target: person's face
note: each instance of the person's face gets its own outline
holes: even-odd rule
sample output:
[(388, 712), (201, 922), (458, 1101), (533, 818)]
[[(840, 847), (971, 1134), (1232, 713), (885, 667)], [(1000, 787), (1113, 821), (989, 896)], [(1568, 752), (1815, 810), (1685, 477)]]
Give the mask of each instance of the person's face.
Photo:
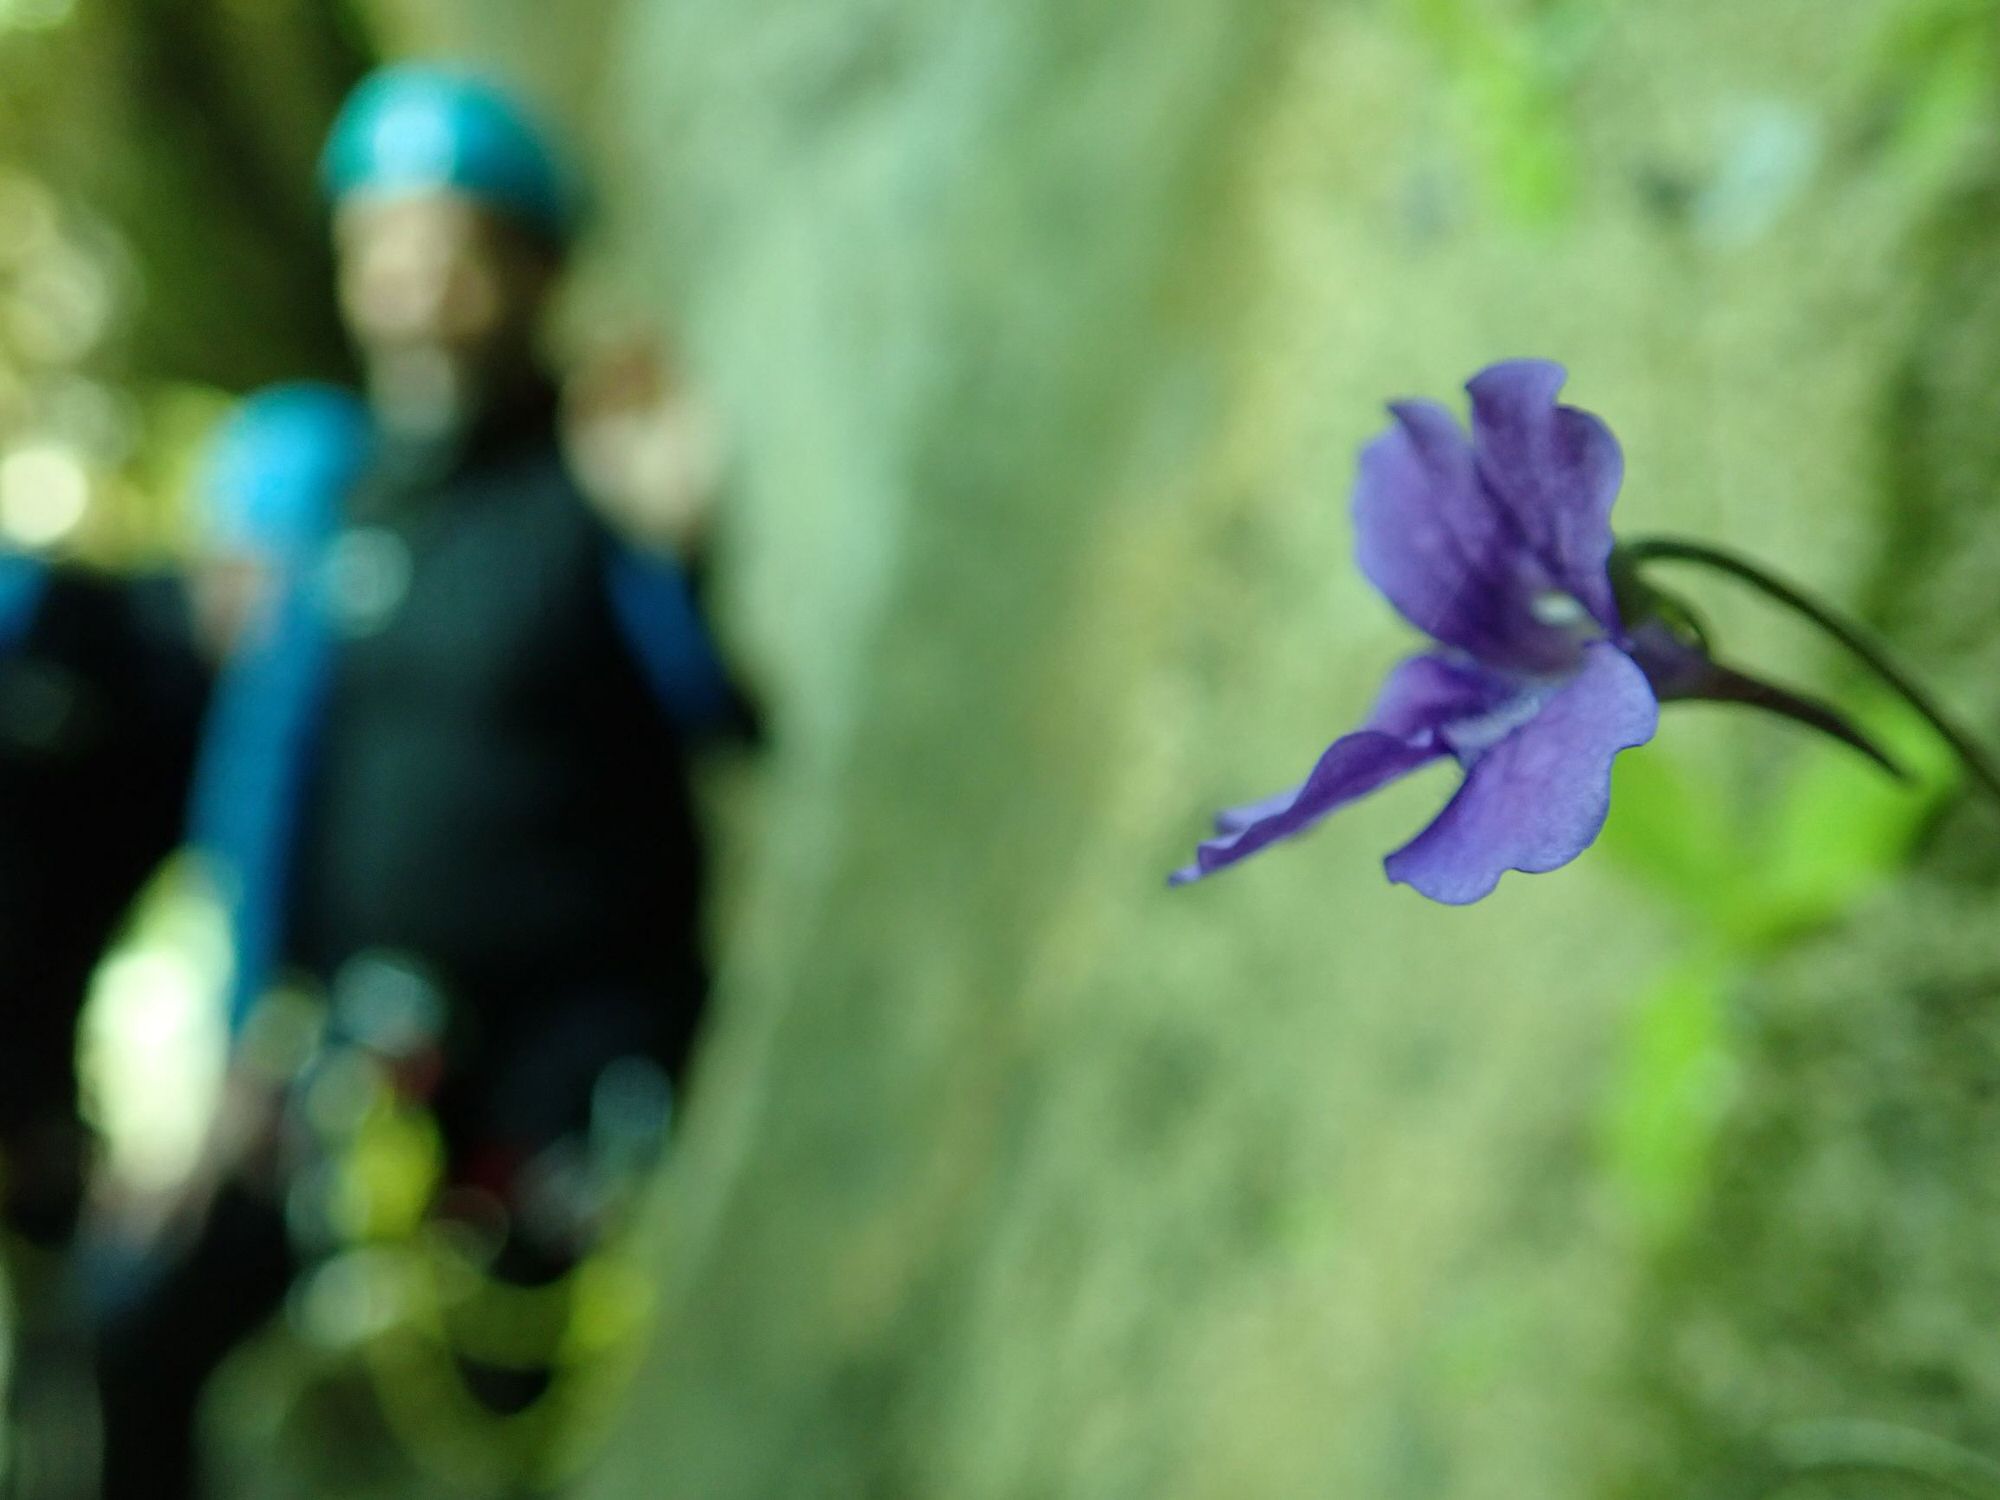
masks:
[(371, 400), (386, 428), (420, 435), (445, 435), (471, 424), (533, 368), (532, 338), (555, 271), (555, 257), (546, 247), (507, 221), (465, 197), (443, 192), (378, 199), (359, 197), (340, 205), (334, 225), (342, 312), (368, 373)]

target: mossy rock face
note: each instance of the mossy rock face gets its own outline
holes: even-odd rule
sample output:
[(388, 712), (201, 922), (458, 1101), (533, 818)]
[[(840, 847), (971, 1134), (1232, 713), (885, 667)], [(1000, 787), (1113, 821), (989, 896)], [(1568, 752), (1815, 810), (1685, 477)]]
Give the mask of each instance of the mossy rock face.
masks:
[(1639, 1487), (1644, 1494), (1754, 1495), (1773, 1445), (1799, 1424), (1830, 1424), (1838, 1441), (1862, 1441), (1866, 1423), (1893, 1423), (2000, 1453), (2000, 1346), (1981, 1332), (2000, 1289), (2000, 1244), (1991, 1156), (2000, 1143), (2000, 931), (1992, 889), (1920, 873), (1871, 901), (1840, 929), (1814, 938), (1743, 986), (1736, 1006), (1737, 1100), (1716, 1142), (1707, 1204), (1699, 1222), (1654, 1272), (1658, 1288), (1637, 1362), (1653, 1398), (1648, 1411), (1663, 1458), (1676, 1451), (1702, 1460), (1695, 1485), (1667, 1469)]
[[(1654, 1273), (1659, 1287), (1638, 1361), (1659, 1456), (1702, 1455), (1709, 1494), (1749, 1496), (1778, 1472), (1790, 1424), (1817, 1424), (1806, 1445), (1879, 1458), (1882, 1467), (1814, 1481), (1813, 1493), (1938, 1493), (1938, 1486), (1897, 1471), (1910, 1433), (1949, 1439), (1988, 1459), (2000, 1453), (2000, 1342), (1990, 1334), (2000, 1287), (2000, 1222), (1992, 1164), (2000, 1143), (2000, 812), (1975, 792), (1948, 803), (1925, 831), (1908, 874), (1741, 985), (1733, 1010), (1737, 1102), (1717, 1135), (1706, 1212)], [(1993, 171), (1983, 167), (1921, 232), (1921, 289), (1905, 355), (1885, 387), (1882, 466), (1888, 522), (1874, 591), (1878, 614), (1989, 744), (2000, 727), (2000, 440), (1991, 394), (2000, 375), (2000, 242)], [(1688, 1493), (1655, 1478), (1638, 1486), (1644, 1494)]]
[[(1771, 725), (1679, 709), (1632, 766), (1603, 849), (1460, 912), (1386, 886), (1377, 859), (1431, 813), (1449, 777), (1421, 778), (1212, 886), (1162, 890), (1212, 808), (1292, 780), (1362, 709), (1409, 636), (1353, 574), (1344, 499), (1353, 457), (1391, 394), (1444, 396), (1489, 358), (1556, 354), (1628, 451), (1624, 527), (1715, 536), (1873, 611), (1972, 710), (1993, 633), (1956, 605), (1980, 580), (1951, 528), (1979, 508), (1987, 364), (1951, 309), (1982, 277), (1935, 229), (1976, 91), (1904, 128), (1905, 106), (1956, 67), (1897, 40), (1938, 5), (1275, 4), (836, 0), (638, 2), (620, 34), (609, 278), (675, 328), (733, 424), (739, 465), (721, 578), (734, 629), (777, 701), (779, 738), (750, 800), (734, 808), (724, 979), (666, 1210), (668, 1317), (596, 1494), (731, 1497), (1579, 1496), (1741, 1489), (1772, 1423), (1860, 1410), (1982, 1440), (1985, 1160), (1982, 884), (1974, 813), (1951, 813), (1903, 886), (1825, 749)], [(1852, 685), (1821, 646), (1724, 591), (1689, 581), (1739, 658), (1839, 694)], [(1899, 476), (1947, 448), (1972, 467), (1910, 499)], [(1921, 578), (1929, 614), (1893, 607)]]

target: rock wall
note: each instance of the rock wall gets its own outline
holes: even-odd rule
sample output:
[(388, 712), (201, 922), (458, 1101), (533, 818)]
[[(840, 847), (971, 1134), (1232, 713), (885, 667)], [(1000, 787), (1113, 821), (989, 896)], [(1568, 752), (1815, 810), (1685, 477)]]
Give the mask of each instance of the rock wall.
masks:
[[(739, 462), (723, 575), (737, 633), (779, 706), (779, 742), (753, 785), (727, 788), (732, 874), (720, 1008), (663, 1209), (665, 1307), (655, 1353), (592, 1492), (605, 1497), (1488, 1497), (1755, 1493), (1774, 1429), (1793, 1419), (1883, 1417), (1998, 1447), (1991, 1324), (1992, 816), (1894, 791), (1784, 727), (1691, 708), (1627, 765), (1604, 846), (1568, 870), (1447, 911), (1384, 883), (1376, 860), (1437, 804), (1449, 778), (1420, 778), (1223, 881), (1170, 895), (1160, 884), (1217, 806), (1283, 785), (1356, 716), (1409, 635), (1353, 573), (1344, 498), (1353, 456), (1391, 394), (1445, 394), (1490, 358), (1552, 354), (1627, 446), (1623, 526), (1722, 538), (1874, 614), (1991, 725), (1993, 576), (1959, 529), (1991, 511), (1991, 218), (1960, 190), (1990, 112), (1990, 7), (1907, 1), (1676, 4), (1111, 0), (636, 0), (613, 40), (610, 280), (679, 333), (735, 428)], [(1814, 640), (1720, 587), (1692, 584), (1739, 657), (1859, 701), (1892, 739), (1923, 744)]]

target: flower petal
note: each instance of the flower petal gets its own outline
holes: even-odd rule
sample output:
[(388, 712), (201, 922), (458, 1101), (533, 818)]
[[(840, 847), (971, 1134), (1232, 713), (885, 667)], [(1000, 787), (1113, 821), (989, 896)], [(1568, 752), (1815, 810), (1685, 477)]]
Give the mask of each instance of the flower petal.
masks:
[(1236, 862), (1277, 841), (1299, 834), (1341, 807), (1445, 754), (1432, 736), (1416, 741), (1373, 730), (1363, 730), (1338, 739), (1324, 752), (1303, 784), (1296, 789), (1220, 815), (1216, 820), (1217, 836), (1199, 845), (1194, 863), (1173, 873), (1171, 884), (1186, 884)]
[(1533, 717), (1476, 758), (1460, 791), (1430, 826), (1384, 862), (1390, 879), (1446, 904), (1467, 904), (1489, 894), (1507, 869), (1544, 873), (1571, 861), (1595, 840), (1608, 811), (1611, 764), (1618, 751), (1648, 742), (1657, 727), (1658, 703), (1639, 666), (1609, 642), (1596, 642), (1584, 649), (1582, 667)]
[(1406, 738), (1437, 732), (1455, 720), (1476, 719), (1491, 713), (1520, 692), (1519, 685), (1470, 661), (1437, 654), (1421, 654), (1404, 660), (1390, 671), (1365, 727)]
[(1613, 542), (1608, 518), (1622, 482), (1624, 456), (1607, 425), (1592, 414), (1556, 402), (1567, 375), (1561, 364), (1540, 360), (1516, 360), (1493, 365), (1473, 377), (1466, 388), (1472, 399), (1472, 440), (1477, 474), (1559, 587), (1574, 595), (1607, 631), (1619, 630), (1619, 618), (1607, 570)]
[(1502, 629), (1492, 617), (1491, 561), (1505, 544), (1497, 519), (1479, 491), (1470, 443), (1451, 414), (1432, 402), (1413, 401), (1392, 405), (1393, 426), (1362, 449), (1352, 499), (1357, 565), (1373, 585), (1416, 627), (1438, 640), (1485, 657)]
[(1500, 506), (1478, 476), (1472, 444), (1454, 417), (1435, 402), (1409, 401), (1390, 405), (1394, 424), (1361, 452), (1352, 499), (1357, 563), (1364, 575), (1413, 625), (1440, 642), (1498, 666), (1542, 668), (1574, 654), (1566, 636), (1534, 617), (1535, 597), (1552, 585), (1538, 557), (1527, 545), (1510, 513)]

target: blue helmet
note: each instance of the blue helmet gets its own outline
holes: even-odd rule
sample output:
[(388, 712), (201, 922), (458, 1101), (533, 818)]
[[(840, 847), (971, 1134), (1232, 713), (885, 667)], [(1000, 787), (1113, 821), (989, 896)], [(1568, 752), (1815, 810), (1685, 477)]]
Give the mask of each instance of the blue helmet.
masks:
[(344, 501), (367, 465), (374, 439), (368, 410), (358, 396), (332, 385), (295, 383), (271, 387), (247, 397), (221, 425), (208, 453), (201, 477), (205, 545), (212, 549), (280, 560), (300, 558), (328, 539), (338, 526)]
[(347, 100), (334, 125), (321, 160), (322, 187), (335, 205), (355, 194), (392, 195), (442, 190), (461, 193), (501, 212), (560, 245), (574, 233), (579, 208), (575, 186), (546, 135), (526, 110), (505, 92), (470, 73), (436, 65), (409, 63), (385, 67), (366, 78)]

